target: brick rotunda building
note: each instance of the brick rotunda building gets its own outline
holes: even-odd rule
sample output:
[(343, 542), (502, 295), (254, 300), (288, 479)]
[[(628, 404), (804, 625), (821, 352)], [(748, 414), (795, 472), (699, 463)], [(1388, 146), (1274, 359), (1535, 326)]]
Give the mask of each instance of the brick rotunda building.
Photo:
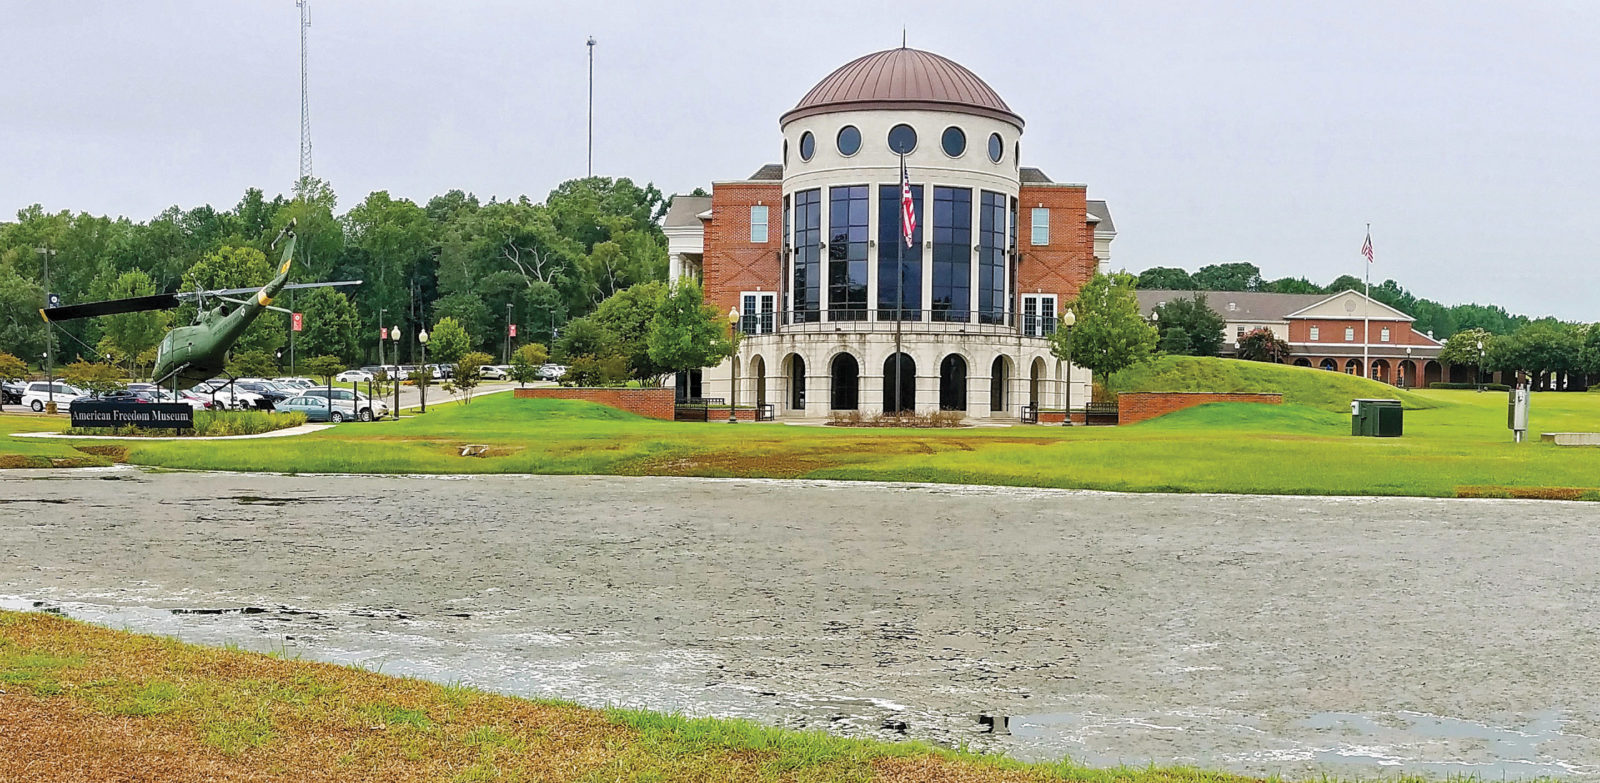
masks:
[[(1088, 200), (1086, 185), (1054, 182), (1037, 168), (1022, 167), (1024, 120), (987, 84), (962, 65), (930, 52), (901, 48), (866, 55), (829, 74), (781, 117), (782, 163), (762, 166), (747, 179), (713, 182), (710, 197), (675, 195), (665, 218), (672, 280), (688, 275), (701, 280), (707, 301), (724, 314), (737, 308), (743, 339), (731, 362), (677, 379), (679, 397), (735, 398), (740, 406), (770, 406), (779, 418), (827, 416), (831, 411), (964, 411), (970, 418), (1015, 420), (1023, 406), (1059, 410), (1069, 394), (1075, 409), (1088, 400), (1089, 372), (1067, 368), (1051, 354), (1047, 337), (1056, 327), (1058, 315), (1088, 278), (1107, 265), (1114, 228), (1105, 202)], [(916, 220), (910, 243), (901, 240), (901, 155), (908, 170)]]

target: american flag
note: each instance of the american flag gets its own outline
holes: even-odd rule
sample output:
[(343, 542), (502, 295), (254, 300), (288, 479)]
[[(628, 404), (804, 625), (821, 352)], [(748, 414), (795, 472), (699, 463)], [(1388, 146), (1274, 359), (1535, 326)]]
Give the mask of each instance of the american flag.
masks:
[(1369, 231), (1367, 234), (1361, 249), (1361, 252), (1370, 263), (1374, 263), (1374, 252)]
[(901, 204), (902, 216), (902, 232), (907, 248), (913, 247), (913, 237), (916, 226), (915, 208), (903, 154), (901, 158), (902, 188)]

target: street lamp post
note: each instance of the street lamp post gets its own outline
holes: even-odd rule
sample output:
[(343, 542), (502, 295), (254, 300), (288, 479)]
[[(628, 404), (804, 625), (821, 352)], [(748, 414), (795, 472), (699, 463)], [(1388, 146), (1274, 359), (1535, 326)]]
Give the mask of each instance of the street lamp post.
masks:
[(506, 317), (506, 330), (504, 360), (504, 364), (510, 364), (511, 336), (511, 327), (513, 306), (509, 301), (506, 305), (507, 316)]
[(1411, 388), (1415, 388), (1416, 384), (1415, 373), (1416, 375), (1415, 365), (1412, 361), (1413, 347), (1407, 346), (1405, 350), (1407, 366), (1410, 368), (1411, 377), (1403, 377), (1400, 379), (1402, 388), (1405, 387), (1406, 382), (1409, 382)]
[(421, 396), (420, 405), (420, 413), (426, 414), (426, 389), (431, 378), (431, 374), (426, 363), (426, 345), (428, 341), (428, 335), (425, 329), (419, 332), (418, 339), (421, 350), (421, 363), (419, 367), (418, 383)]
[(1072, 370), (1071, 351), (1072, 344), (1070, 332), (1076, 321), (1074, 310), (1067, 309), (1060, 319), (1060, 326), (1066, 333), (1066, 351), (1064, 415), (1063, 426), (1073, 426), (1071, 415), (1071, 374)]
[[(49, 386), (47, 393), (47, 404), (53, 412), (54, 408), (53, 391), (54, 387), (53, 378), (53, 326), (47, 326), (45, 361)], [(58, 253), (54, 248), (42, 247), (34, 250), (42, 256), (43, 268), (43, 278), (46, 297), (46, 307), (53, 306), (50, 289), (49, 260)]]
[(736, 423), (737, 387), (738, 380), (737, 373), (737, 350), (738, 338), (737, 325), (740, 317), (740, 313), (737, 307), (732, 307), (728, 313), (730, 332), (730, 343), (732, 350), (730, 357), (730, 375), (732, 383), (730, 389), (730, 409), (728, 423), (732, 424)]
[(380, 338), (378, 342), (378, 356), (380, 369), (386, 367), (384, 356), (384, 339), (387, 335), (384, 334), (382, 322), (386, 313), (386, 308), (380, 308), (380, 313), (378, 321), (380, 328)]
[(1480, 338), (1476, 344), (1480, 354), (1480, 361), (1475, 373), (1476, 385), (1476, 391), (1480, 393), (1483, 391), (1483, 375), (1484, 365), (1486, 361), (1486, 349), (1485, 342)]
[(390, 337), (394, 344), (393, 356), (396, 360), (395, 371), (395, 376), (393, 380), (395, 404), (394, 409), (394, 417), (397, 421), (401, 416), (400, 397), (400, 392), (402, 379), (398, 363), (399, 355), (400, 327), (395, 325), (390, 328)]

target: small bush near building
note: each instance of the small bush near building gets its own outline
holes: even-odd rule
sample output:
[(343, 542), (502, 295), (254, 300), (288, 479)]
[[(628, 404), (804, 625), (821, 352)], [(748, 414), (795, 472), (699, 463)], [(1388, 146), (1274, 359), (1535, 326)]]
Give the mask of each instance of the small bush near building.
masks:
[(1467, 390), (1482, 389), (1492, 391), (1510, 391), (1510, 387), (1506, 384), (1492, 383), (1479, 384), (1469, 383), (1441, 382), (1433, 382), (1428, 384), (1428, 388), (1433, 389), (1456, 390)]
[(964, 426), (964, 413), (960, 411), (934, 411), (927, 414), (908, 413), (899, 415), (881, 414), (864, 415), (859, 411), (835, 411), (830, 413), (828, 424), (832, 426), (861, 427), (930, 428), (947, 428)]

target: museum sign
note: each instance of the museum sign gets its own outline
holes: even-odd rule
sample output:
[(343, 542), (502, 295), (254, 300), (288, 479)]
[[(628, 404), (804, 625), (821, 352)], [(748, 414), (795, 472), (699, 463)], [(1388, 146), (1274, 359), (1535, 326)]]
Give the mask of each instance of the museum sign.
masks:
[(177, 429), (193, 429), (193, 408), (185, 403), (136, 403), (76, 401), (70, 406), (71, 427), (104, 427), (113, 428), (131, 426), (142, 428)]

